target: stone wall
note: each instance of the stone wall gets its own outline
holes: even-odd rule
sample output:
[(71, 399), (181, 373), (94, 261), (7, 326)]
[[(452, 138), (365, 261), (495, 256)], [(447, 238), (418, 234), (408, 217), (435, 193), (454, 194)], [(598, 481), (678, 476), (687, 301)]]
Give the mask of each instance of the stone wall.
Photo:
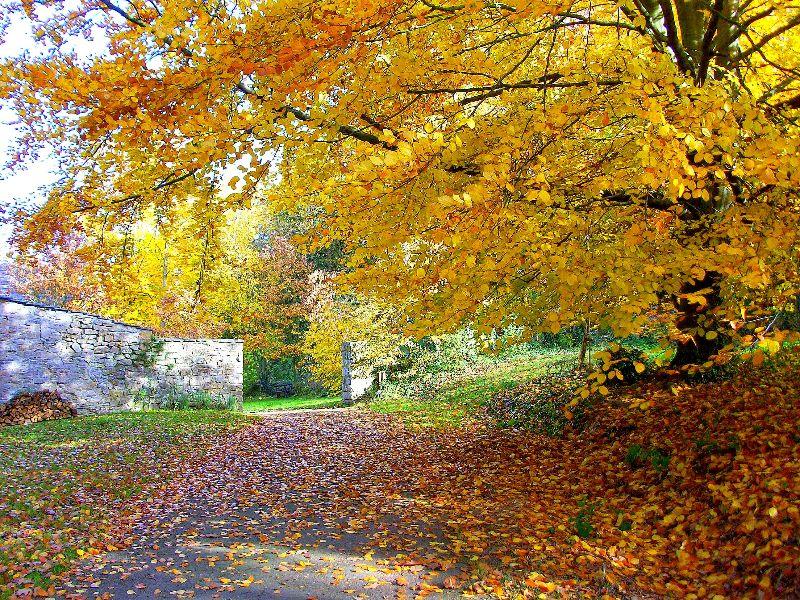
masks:
[[(151, 379), (156, 395), (177, 390), (188, 392), (197, 392), (202, 391), (218, 396), (235, 396), (240, 402), (242, 394), (243, 345), (241, 340), (219, 339), (209, 339), (197, 340), (174, 338), (164, 338), (159, 341), (162, 346), (157, 355)], [(235, 393), (231, 393), (231, 382), (234, 378), (238, 382)]]
[(0, 297), (0, 403), (6, 402), (18, 392), (45, 389), (58, 391), (64, 399), (73, 403), (80, 414), (95, 414), (135, 408), (145, 390), (154, 399), (167, 390), (179, 393), (202, 391), (224, 398), (233, 397), (240, 403), (242, 394), (242, 340), (157, 340), (152, 331), (89, 314), (64, 310)]

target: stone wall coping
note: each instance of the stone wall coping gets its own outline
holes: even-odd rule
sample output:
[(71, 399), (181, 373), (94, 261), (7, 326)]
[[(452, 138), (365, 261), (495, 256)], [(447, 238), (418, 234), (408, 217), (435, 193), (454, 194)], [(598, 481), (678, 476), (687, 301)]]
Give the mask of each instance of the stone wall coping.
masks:
[(238, 344), (243, 343), (243, 339), (235, 338), (188, 338), (166, 337), (157, 337), (155, 338), (159, 341), (170, 342), (212, 342), (233, 343)]
[(6, 302), (40, 309), (85, 316), (117, 325), (143, 331), (148, 331), (152, 333), (152, 329), (146, 327), (134, 325), (94, 314), (81, 311), (77, 311), (55, 306), (18, 299), (0, 294), (0, 302)]

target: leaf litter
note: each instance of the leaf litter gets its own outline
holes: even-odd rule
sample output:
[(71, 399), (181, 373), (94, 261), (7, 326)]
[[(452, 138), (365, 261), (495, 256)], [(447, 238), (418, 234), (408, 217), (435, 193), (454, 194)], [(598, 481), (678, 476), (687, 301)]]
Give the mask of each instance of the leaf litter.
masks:
[[(588, 412), (582, 432), (569, 429), (560, 438), (478, 424), (444, 429), (407, 427), (395, 418), (362, 411), (274, 416), (218, 439), (216, 444), (186, 451), (173, 476), (131, 501), (114, 503), (96, 535), (105, 545), (78, 570), (58, 583), (58, 594), (75, 597), (285, 597), (292, 592), (322, 598), (522, 597), (674, 597), (697, 598), (790, 597), (800, 591), (800, 436), (796, 418), (800, 378), (794, 369), (784, 374), (750, 373), (746, 379), (681, 388), (649, 383), (630, 388)], [(111, 524), (130, 523), (125, 541), (109, 533)], [(98, 501), (87, 493), (87, 505)]]

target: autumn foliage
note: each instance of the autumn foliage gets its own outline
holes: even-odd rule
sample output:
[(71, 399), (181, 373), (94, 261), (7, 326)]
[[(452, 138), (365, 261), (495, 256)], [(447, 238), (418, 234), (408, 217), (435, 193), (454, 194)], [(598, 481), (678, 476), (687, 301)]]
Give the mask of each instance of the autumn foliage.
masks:
[[(418, 432), (370, 414), (296, 418), (258, 427), (233, 440), (218, 491), (268, 506), (332, 506), (323, 518), (399, 548), (432, 573), (466, 565), (447, 585), (432, 575), (417, 590), (423, 597), (443, 587), (490, 593), (704, 597), (787, 597), (800, 590), (797, 403), (800, 387), (796, 366), (770, 372), (769, 359), (786, 339), (780, 313), (797, 309), (800, 217), (800, 7), (788, 0), (619, 0), (465, 0), (310, 0), (0, 1), (0, 34), (21, 23), (32, 26), (36, 50), (0, 60), (0, 100), (16, 113), (20, 134), (9, 168), (22, 168), (48, 150), (59, 158), (59, 177), (43, 206), (13, 215), (30, 287), (82, 302), (74, 283), (83, 281), (106, 314), (188, 335), (240, 335), (265, 352), (305, 353), (319, 376), (335, 386), (339, 343), (354, 330), (370, 339), (375, 329), (397, 330), (375, 340), (383, 356), (403, 333), (419, 337), (472, 325), (487, 344), (511, 331), (521, 340), (573, 326), (625, 336), (654, 326), (675, 343), (662, 361), (672, 376), (618, 389), (616, 350), (596, 354), (603, 366), (567, 409), (584, 408), (596, 389), (606, 404), (558, 426), (561, 438), (494, 429), (479, 421), (466, 429)], [(752, 359), (753, 371), (728, 382), (684, 388), (673, 375), (695, 376), (736, 356)], [(312, 256), (334, 246), (341, 260), (338, 287), (315, 304)], [(15, 556), (40, 546), (44, 527), (27, 528), (7, 546)], [(265, 225), (263, 207), (306, 223), (286, 236)], [(171, 483), (176, 494), (221, 470), (177, 457), (196, 477)], [(284, 487), (270, 487), (269, 473), (297, 473), (297, 464), (314, 465)], [(423, 546), (421, 526), (436, 531), (438, 545)], [(369, 529), (394, 509), (394, 529)], [(37, 276), (39, 263), (53, 268), (54, 285)], [(4, 455), (33, 461), (21, 449), (0, 447)], [(643, 373), (644, 361), (630, 359), (630, 375)], [(4, 584), (24, 575), (6, 565)]]
[[(408, 330), (422, 335), (476, 321), (482, 334), (512, 324), (531, 332), (590, 322), (627, 335), (658, 317), (669, 322), (679, 347), (674, 364), (704, 363), (730, 340), (751, 342), (773, 331), (763, 323), (796, 296), (799, 167), (798, 8), (790, 2), (625, 2), (477, 1), (441, 3), (418, 0), (322, 2), (224, 2), (211, 7), (201, 0), (187, 0), (167, 5), (133, 0), (35, 4), (4, 1), (3, 28), (30, 22), (37, 38), (37, 52), (4, 60), (0, 69), (0, 97), (17, 112), (22, 134), (11, 166), (21, 165), (47, 146), (59, 154), (63, 173), (44, 208), (22, 218), (25, 243), (35, 244), (80, 226), (96, 232), (125, 232), (150, 211), (169, 224), (179, 203), (191, 197), (197, 239), (212, 241), (225, 214), (263, 196), (293, 213), (314, 214), (319, 243), (344, 242), (350, 258), (346, 283), (363, 294), (402, 307), (410, 317)], [(108, 46), (106, 52), (81, 52), (66, 40), (89, 38)], [(98, 254), (121, 251), (97, 245)]]

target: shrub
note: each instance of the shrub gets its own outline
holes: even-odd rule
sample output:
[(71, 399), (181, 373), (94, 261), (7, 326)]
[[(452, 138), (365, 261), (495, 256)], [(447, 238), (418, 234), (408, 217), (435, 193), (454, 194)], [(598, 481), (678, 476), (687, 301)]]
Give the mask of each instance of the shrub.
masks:
[(739, 357), (734, 356), (727, 362), (723, 364), (715, 364), (712, 366), (703, 368), (691, 369), (687, 372), (686, 377), (687, 382), (694, 383), (715, 383), (731, 379), (741, 368), (742, 362)]
[(668, 469), (670, 458), (669, 454), (664, 450), (657, 448), (646, 448), (638, 444), (634, 444), (629, 447), (624, 460), (629, 467), (633, 469), (641, 467), (648, 463), (659, 473), (665, 473)]
[(631, 530), (633, 526), (633, 521), (625, 515), (622, 511), (618, 511), (617, 516), (616, 525), (619, 530), (623, 532), (626, 532)]
[(578, 504), (579, 510), (576, 516), (570, 520), (575, 530), (575, 533), (582, 539), (587, 539), (593, 537), (595, 532), (595, 528), (592, 521), (597, 507), (597, 503), (589, 502), (587, 498), (582, 498)]
[(614, 343), (604, 350), (595, 354), (598, 371), (605, 376), (604, 382), (606, 386), (633, 383), (643, 379), (647, 371), (645, 354), (637, 348), (629, 347)]
[(259, 375), (259, 363), (260, 357), (257, 352), (249, 351), (244, 351), (243, 378), (243, 391), (244, 395), (248, 396), (257, 392), (260, 386)]
[(144, 410), (154, 409), (171, 410), (191, 410), (216, 409), (233, 410), (237, 408), (239, 403), (237, 398), (233, 396), (224, 396), (220, 394), (212, 394), (204, 390), (184, 391), (174, 386), (165, 392), (161, 392), (149, 389), (142, 389), (137, 394), (137, 404)]

